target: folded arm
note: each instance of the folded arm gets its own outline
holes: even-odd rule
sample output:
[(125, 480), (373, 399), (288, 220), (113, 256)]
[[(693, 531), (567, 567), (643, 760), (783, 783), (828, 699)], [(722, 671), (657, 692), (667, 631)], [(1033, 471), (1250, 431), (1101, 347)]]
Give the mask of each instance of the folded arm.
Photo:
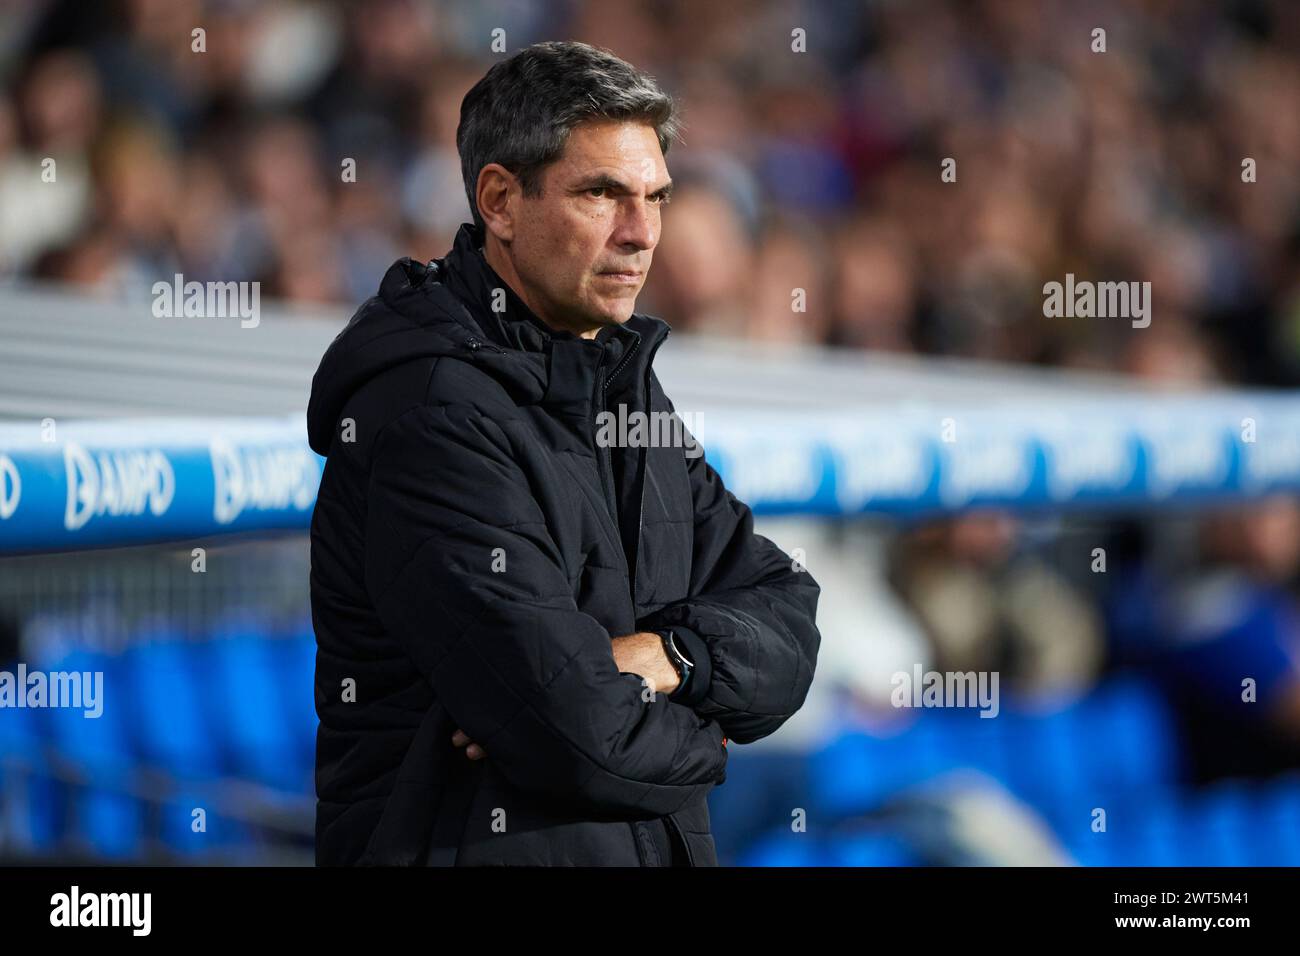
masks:
[(660, 609), (637, 624), (647, 628), (671, 626), (692, 650), (697, 670), (678, 702), (691, 706), (701, 717), (718, 721), (727, 737), (743, 745), (771, 734), (802, 706), (812, 681), (821, 637), (814, 621), (820, 588), (809, 572), (767, 538), (754, 532), (751, 509), (728, 491), (719, 476), (702, 454), (686, 458), (694, 509), (694, 541), (689, 597)]
[(723, 776), (726, 758), (719, 724), (669, 702), (665, 695), (648, 695), (640, 678), (617, 670), (607, 629), (576, 607), (560, 555), (501, 425), (472, 407), (453, 405), (414, 408), (386, 426), (376, 442), (369, 487), (366, 544), (366, 586), (382, 622), (433, 685), (448, 713), (512, 784), (598, 809), (668, 814), (704, 794)]

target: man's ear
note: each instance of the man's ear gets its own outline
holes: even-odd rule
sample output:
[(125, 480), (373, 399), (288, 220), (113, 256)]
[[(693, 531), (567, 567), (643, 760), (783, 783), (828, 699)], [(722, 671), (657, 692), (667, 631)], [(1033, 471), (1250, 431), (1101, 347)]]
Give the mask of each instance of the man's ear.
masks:
[(476, 186), (476, 199), (479, 213), (485, 223), (485, 231), (497, 237), (498, 241), (507, 242), (513, 241), (514, 223), (518, 202), (522, 194), (522, 188), (516, 176), (499, 164), (491, 162), (480, 171)]

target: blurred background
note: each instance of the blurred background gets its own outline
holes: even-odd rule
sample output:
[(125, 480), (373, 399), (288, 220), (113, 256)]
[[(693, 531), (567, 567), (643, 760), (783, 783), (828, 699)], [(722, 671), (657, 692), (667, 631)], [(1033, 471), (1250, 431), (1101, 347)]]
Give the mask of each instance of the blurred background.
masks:
[[(1098, 2), (648, 2), (152, 0), (88, 3), (11, 0), (0, 5), (0, 318), (0, 414), (10, 422), (164, 414), (275, 414), (305, 407), (307, 381), (325, 345), (397, 257), (442, 257), (468, 213), (454, 141), (461, 97), (494, 61), (493, 30), (502, 29), (507, 52), (543, 39), (579, 39), (605, 47), (654, 75), (681, 103), (686, 133), (667, 158), (676, 187), (640, 310), (672, 324), (682, 391), (703, 379), (745, 381), (721, 356), (756, 355), (789, 371), (770, 406), (814, 408), (826, 381), (877, 411), (911, 400), (1033, 395), (1001, 406), (1007, 420), (1059, 397), (1294, 395), (1300, 370), (1300, 7), (1286, 0)], [(956, 505), (815, 515), (758, 506), (760, 531), (803, 554), (822, 587), (823, 656), (807, 707), (772, 739), (737, 750), (710, 806), (721, 860), (745, 865), (1300, 864), (1300, 497), (1283, 487), (1188, 501), (1116, 497), (1079, 508)], [(103, 671), (122, 701), (96, 722), (55, 710), (0, 711), (0, 855), (3, 859), (311, 863), (314, 721), (304, 518), (297, 527), (211, 540), (207, 575), (191, 574), (191, 541), (57, 552), (10, 539), (0, 560), (0, 665)], [(163, 341), (147, 321), (154, 282), (259, 281), (264, 325), (218, 356), (202, 328)], [(1081, 279), (1151, 281), (1153, 324), (1044, 317), (1042, 285), (1069, 273)], [(1001, 713), (891, 707), (891, 674), (925, 670), (999, 672)], [(208, 831), (192, 831), (192, 807), (208, 807)], [(1256, 682), (1258, 702), (1242, 703), (1242, 678)], [(746, 404), (722, 386), (716, 409)], [(808, 52), (791, 51), (793, 29), (805, 30)], [(939, 176), (946, 157), (956, 158), (955, 183)]]

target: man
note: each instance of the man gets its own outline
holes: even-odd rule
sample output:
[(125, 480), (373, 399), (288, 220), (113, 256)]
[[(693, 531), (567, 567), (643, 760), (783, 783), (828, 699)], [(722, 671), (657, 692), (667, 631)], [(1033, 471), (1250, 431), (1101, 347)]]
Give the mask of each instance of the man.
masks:
[(706, 797), (724, 778), (728, 742), (747, 743), (771, 734), (802, 705), (812, 680), (820, 638), (814, 622), (819, 588), (810, 574), (753, 528), (749, 509), (729, 494), (686, 430), (678, 445), (600, 441), (599, 414), (657, 413), (681, 425), (650, 364), (669, 330), (663, 321), (631, 311), (660, 236), (661, 208), (672, 186), (663, 159), (676, 127), (672, 102), (649, 77), (606, 52), (579, 43), (544, 43), (497, 63), (464, 98), (457, 138), (474, 223), (463, 225), (449, 254), (426, 265), (402, 259), (332, 343), (314, 378), (308, 418), (311, 446), (328, 457), (311, 528), (311, 592), (317, 644), (317, 858), (318, 864), (495, 865), (717, 865)]

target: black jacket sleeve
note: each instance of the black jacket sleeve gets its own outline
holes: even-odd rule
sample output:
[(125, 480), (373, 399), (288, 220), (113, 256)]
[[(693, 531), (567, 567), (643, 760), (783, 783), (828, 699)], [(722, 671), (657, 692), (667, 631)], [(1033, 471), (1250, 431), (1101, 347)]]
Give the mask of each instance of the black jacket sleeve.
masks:
[(382, 622), (429, 679), (446, 710), (512, 784), (595, 810), (668, 814), (705, 794), (725, 773), (726, 753), (719, 724), (647, 691), (639, 677), (617, 670), (608, 629), (576, 607), (562, 560), (503, 428), (494, 419), (466, 405), (416, 407), (385, 426), (376, 441), (369, 480), (365, 544), (366, 587)]
[[(718, 721), (728, 739), (744, 744), (769, 736), (802, 706), (812, 681), (821, 637), (814, 621), (820, 588), (809, 572), (767, 538), (754, 532), (751, 509), (733, 496), (702, 453), (686, 457), (694, 510), (694, 545), (688, 598), (660, 609), (637, 624), (646, 630), (670, 626), (697, 655), (707, 653), (705, 660), (693, 659), (698, 669), (679, 702), (691, 706), (702, 717)], [(695, 438), (682, 426), (690, 447)]]

